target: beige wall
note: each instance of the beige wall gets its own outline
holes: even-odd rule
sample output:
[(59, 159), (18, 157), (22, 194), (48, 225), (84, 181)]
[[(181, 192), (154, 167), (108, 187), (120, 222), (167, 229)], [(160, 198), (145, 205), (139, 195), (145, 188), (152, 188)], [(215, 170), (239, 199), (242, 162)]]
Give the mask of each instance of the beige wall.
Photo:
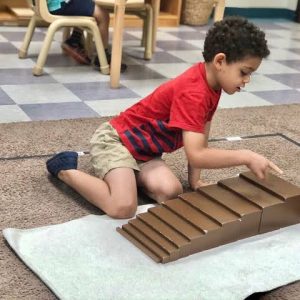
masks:
[(242, 8), (247, 7), (252, 8), (279, 8), (286, 9), (295, 10), (297, 6), (297, 0), (226, 0), (226, 6), (229, 7), (238, 7)]

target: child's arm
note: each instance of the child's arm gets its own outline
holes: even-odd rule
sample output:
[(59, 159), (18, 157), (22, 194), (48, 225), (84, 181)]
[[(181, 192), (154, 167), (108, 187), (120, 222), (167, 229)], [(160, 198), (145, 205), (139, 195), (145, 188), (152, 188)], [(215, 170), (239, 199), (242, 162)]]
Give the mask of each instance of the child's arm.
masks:
[(197, 168), (192, 168), (189, 163), (188, 166), (188, 181), (191, 189), (195, 190), (198, 188), (209, 185), (210, 183), (202, 181), (200, 177), (201, 173), (201, 169)]
[(189, 163), (192, 168), (203, 168), (208, 169), (219, 168), (223, 168), (242, 165), (246, 165), (259, 179), (264, 179), (266, 175), (269, 168), (270, 168), (281, 174), (282, 172), (276, 165), (264, 157), (256, 153), (249, 150), (241, 149), (243, 150), (229, 150), (210, 148), (206, 147), (206, 135), (204, 134), (188, 131), (183, 131), (183, 143), (187, 158)]
[[(207, 185), (207, 183), (203, 182), (200, 178), (201, 170), (200, 168), (196, 168), (192, 167), (188, 162), (188, 180), (190, 187), (194, 190), (202, 186)], [(207, 122), (205, 126), (205, 147), (209, 146), (208, 145), (208, 142), (211, 124), (211, 122)]]

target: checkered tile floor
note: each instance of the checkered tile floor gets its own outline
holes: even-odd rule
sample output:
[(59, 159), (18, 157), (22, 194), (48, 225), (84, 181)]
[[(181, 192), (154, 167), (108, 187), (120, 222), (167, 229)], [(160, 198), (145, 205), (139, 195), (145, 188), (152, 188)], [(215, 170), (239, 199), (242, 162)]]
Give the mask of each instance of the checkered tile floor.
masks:
[[(48, 57), (43, 76), (35, 77), (31, 74), (44, 36), (45, 29), (41, 28), (37, 29), (30, 46), (27, 59), (19, 60), (17, 54), (27, 28), (19, 27), (0, 27), (0, 122), (9, 122), (39, 120), (53, 120), (114, 115), (139, 100), (165, 81), (178, 75), (194, 63), (202, 59), (203, 42), (208, 26), (196, 27), (181, 26), (177, 28), (159, 28), (158, 35), (157, 50), (152, 61), (143, 61), (143, 50), (140, 46), (141, 31), (139, 29), (127, 28), (124, 37), (123, 59), (128, 65), (128, 69), (121, 77), (121, 88), (114, 90), (109, 88), (109, 77), (101, 74), (90, 66), (77, 65), (72, 59), (62, 54), (60, 47), (61, 33), (57, 33)], [(251, 83), (247, 86), (243, 92), (230, 96), (224, 93), (221, 98), (220, 107), (237, 107), (300, 103), (300, 24), (285, 20), (253, 20), (251, 20), (265, 30), (271, 51), (270, 57), (264, 61), (259, 69), (252, 77)]]

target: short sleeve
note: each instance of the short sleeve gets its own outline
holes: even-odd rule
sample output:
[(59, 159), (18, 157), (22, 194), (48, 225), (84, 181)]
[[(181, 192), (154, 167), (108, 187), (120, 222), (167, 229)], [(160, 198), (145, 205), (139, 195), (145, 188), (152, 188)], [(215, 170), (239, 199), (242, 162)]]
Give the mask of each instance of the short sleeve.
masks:
[(218, 100), (212, 108), (212, 110), (211, 108), (208, 114), (207, 121), (208, 122), (210, 122), (212, 119), (216, 110), (217, 110), (219, 99)]
[(208, 120), (212, 115), (209, 108), (209, 97), (204, 93), (199, 92), (197, 93), (191, 93), (183, 92), (176, 97), (173, 101), (170, 114), (169, 126), (179, 128), (185, 130), (197, 132), (204, 133), (205, 129), (205, 125)]

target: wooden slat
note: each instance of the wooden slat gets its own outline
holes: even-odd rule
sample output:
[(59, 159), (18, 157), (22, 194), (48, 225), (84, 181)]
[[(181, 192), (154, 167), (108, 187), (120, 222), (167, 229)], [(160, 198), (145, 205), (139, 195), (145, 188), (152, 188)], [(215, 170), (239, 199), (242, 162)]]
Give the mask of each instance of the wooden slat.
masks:
[(208, 198), (196, 192), (191, 192), (193, 193), (187, 193), (180, 195), (181, 198), (195, 208), (203, 212), (208, 217), (221, 225), (222, 225), (229, 222), (235, 221), (239, 219), (239, 215), (236, 214), (232, 212), (223, 206), (220, 205)]
[(150, 208), (148, 211), (156, 216), (183, 235), (191, 241), (199, 237), (200, 236), (205, 234), (205, 233), (189, 223), (185, 220), (172, 212), (166, 208), (162, 207), (156, 207), (154, 208)]
[(296, 196), (300, 194), (300, 188), (270, 173), (268, 174), (266, 179), (264, 180), (260, 180), (251, 172), (240, 173), (240, 177), (248, 181), (271, 194), (283, 200), (285, 200), (288, 198)]
[(218, 185), (214, 184), (214, 185), (205, 186), (200, 188), (198, 192), (206, 196), (211, 198), (214, 202), (215, 201), (221, 205), (225, 206), (225, 207), (241, 217), (246, 214), (249, 214), (261, 211), (259, 207), (257, 205), (253, 204), (241, 197), (230, 191), (225, 189)]
[(257, 205), (258, 207), (263, 208), (279, 204), (282, 204), (282, 200), (276, 197), (243, 179), (240, 177), (234, 177), (236, 178), (231, 178), (219, 181), (218, 184), (222, 185), (221, 186), (226, 188), (253, 203)]
[[(194, 208), (185, 201), (181, 199), (175, 199), (167, 201), (162, 205), (165, 206), (171, 210), (175, 213), (176, 213), (188, 222), (192, 224), (204, 233), (206, 234), (209, 231), (215, 230), (219, 229), (219, 228), (221, 224), (219, 223), (214, 222), (213, 220), (209, 218), (198, 210)], [(188, 194), (186, 194), (181, 196), (184, 197)]]
[(161, 235), (156, 232), (147, 225), (138, 219), (133, 219), (129, 221), (129, 224), (146, 236), (149, 239), (153, 242), (159, 247), (163, 249), (165, 251), (171, 256), (176, 256), (176, 252), (178, 252), (178, 248), (174, 244), (170, 242)]
[(169, 254), (164, 250), (149, 239), (142, 233), (135, 229), (132, 225), (128, 224), (126, 224), (122, 226), (122, 229), (132, 236), (135, 239), (150, 251), (156, 256), (159, 257), (162, 262), (166, 262), (170, 260), (169, 258)]
[(137, 218), (144, 222), (154, 230), (155, 230), (166, 238), (171, 242), (178, 247), (183, 247), (189, 243), (189, 239), (184, 236), (162, 221), (154, 215), (150, 213), (144, 213), (137, 215)]
[(123, 236), (128, 240), (132, 242), (135, 246), (141, 250), (152, 259), (156, 262), (159, 263), (161, 262), (161, 258), (160, 257), (156, 255), (151, 251), (147, 248), (141, 243), (125, 231), (121, 228), (119, 226), (116, 230)]

